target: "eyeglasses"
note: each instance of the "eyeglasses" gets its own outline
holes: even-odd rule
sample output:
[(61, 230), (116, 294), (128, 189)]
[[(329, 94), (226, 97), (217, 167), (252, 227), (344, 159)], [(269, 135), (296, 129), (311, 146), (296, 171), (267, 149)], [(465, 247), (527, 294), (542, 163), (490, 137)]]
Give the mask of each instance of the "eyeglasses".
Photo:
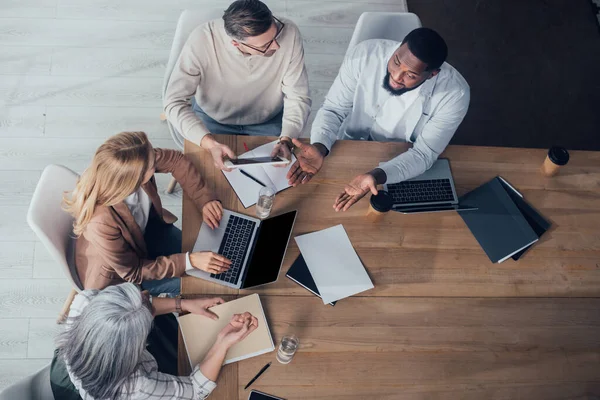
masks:
[(273, 42), (278, 40), (281, 33), (285, 26), (285, 24), (275, 17), (273, 15), (273, 18), (276, 22), (278, 24), (278, 28), (276, 34), (272, 40), (268, 42), (260, 48), (255, 47), (251, 45), (241, 42), (240, 43), (262, 54), (264, 54), (268, 51), (271, 46)]

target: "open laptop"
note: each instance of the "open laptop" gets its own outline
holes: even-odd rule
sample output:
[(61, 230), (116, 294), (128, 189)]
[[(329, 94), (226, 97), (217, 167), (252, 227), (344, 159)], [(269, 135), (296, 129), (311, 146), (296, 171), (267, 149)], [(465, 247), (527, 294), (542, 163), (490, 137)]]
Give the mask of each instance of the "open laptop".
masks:
[(262, 220), (224, 209), (223, 217), (218, 228), (213, 230), (203, 222), (194, 247), (192, 251), (212, 251), (224, 256), (232, 261), (230, 269), (222, 274), (213, 274), (200, 270), (187, 271), (188, 274), (202, 279), (233, 288), (242, 289), (268, 284), (277, 281), (295, 221), (297, 211), (293, 211)]
[(385, 184), (384, 189), (393, 197), (393, 210), (406, 214), (413, 213), (452, 211), (475, 210), (478, 208), (466, 207), (459, 205), (458, 199), (448, 160), (446, 159), (438, 159), (429, 170), (417, 177), (395, 184)]

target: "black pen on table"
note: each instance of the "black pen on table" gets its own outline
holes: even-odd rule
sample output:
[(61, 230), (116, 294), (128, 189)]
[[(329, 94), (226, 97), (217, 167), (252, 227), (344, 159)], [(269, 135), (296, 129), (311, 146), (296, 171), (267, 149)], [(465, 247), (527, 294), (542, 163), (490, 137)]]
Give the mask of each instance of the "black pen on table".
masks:
[(253, 383), (269, 368), (271, 364), (271, 362), (270, 362), (264, 366), (257, 374), (244, 388), (244, 390), (245, 390)]
[(261, 186), (266, 187), (266, 185), (262, 182), (245, 171), (241, 169), (240, 168), (240, 172), (247, 177), (251, 179), (261, 185)]

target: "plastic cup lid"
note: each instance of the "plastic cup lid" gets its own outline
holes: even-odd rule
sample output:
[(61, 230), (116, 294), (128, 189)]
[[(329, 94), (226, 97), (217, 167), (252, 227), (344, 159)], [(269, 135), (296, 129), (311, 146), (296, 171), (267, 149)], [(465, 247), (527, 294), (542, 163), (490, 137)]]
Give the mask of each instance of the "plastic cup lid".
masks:
[(555, 146), (549, 149), (548, 156), (551, 161), (557, 165), (562, 165), (560, 166), (567, 164), (569, 160), (569, 154), (568, 152), (565, 148), (561, 147)]
[(379, 190), (377, 196), (371, 194), (370, 203), (374, 210), (381, 212), (386, 212), (390, 211), (393, 205), (393, 201), (392, 197), (388, 192), (383, 190)]

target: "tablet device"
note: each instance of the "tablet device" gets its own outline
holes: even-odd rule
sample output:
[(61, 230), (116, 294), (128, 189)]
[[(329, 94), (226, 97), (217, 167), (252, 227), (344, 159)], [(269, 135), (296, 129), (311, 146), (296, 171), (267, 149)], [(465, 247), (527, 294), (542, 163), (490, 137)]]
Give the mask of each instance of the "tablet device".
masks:
[(224, 165), (229, 168), (235, 168), (244, 166), (255, 165), (286, 165), (291, 161), (281, 157), (277, 156), (275, 157), (265, 157), (243, 158), (232, 159), (224, 161)]
[(254, 390), (253, 389), (250, 393), (248, 400), (285, 400), (285, 399), (271, 395)]

